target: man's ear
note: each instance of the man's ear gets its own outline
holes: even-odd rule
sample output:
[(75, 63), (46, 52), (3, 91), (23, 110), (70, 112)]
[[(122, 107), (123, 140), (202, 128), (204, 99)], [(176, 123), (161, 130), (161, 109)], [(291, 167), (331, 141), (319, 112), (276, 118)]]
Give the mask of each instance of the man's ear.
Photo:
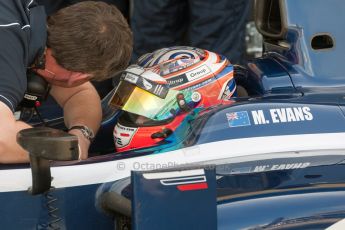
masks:
[(71, 72), (70, 79), (69, 77), (68, 83), (72, 85), (73, 84), (77, 82), (85, 82), (90, 80), (91, 76), (92, 75), (84, 73), (78, 72)]

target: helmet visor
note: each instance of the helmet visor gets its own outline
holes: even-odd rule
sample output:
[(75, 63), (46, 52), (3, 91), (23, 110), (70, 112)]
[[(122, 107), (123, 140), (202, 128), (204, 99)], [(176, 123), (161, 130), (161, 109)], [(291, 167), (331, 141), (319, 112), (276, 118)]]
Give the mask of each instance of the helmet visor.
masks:
[(153, 120), (164, 120), (172, 117), (175, 115), (172, 111), (173, 108), (179, 109), (178, 108), (176, 97), (179, 92), (174, 90), (169, 90), (165, 98), (163, 99), (137, 86), (126, 81), (121, 80), (110, 102), (110, 105), (125, 111), (139, 115), (149, 118)]

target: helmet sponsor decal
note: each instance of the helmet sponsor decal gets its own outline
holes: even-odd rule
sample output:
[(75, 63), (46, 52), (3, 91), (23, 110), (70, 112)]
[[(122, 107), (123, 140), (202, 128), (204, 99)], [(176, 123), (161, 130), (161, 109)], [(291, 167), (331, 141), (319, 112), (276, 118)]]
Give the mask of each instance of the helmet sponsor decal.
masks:
[(176, 60), (174, 59), (169, 62), (158, 64), (160, 72), (159, 70), (159, 74), (162, 75), (167, 75), (178, 71), (186, 68), (195, 64), (200, 61), (197, 59), (178, 59)]
[(195, 69), (191, 71), (186, 73), (186, 75), (189, 81), (192, 81), (208, 75), (212, 72), (211, 71), (206, 65), (201, 65), (200, 67), (196, 68)]
[(161, 95), (164, 89), (163, 86), (159, 85), (156, 85), (154, 91), (152, 92), (156, 95)]
[(144, 86), (146, 90), (148, 90), (152, 89), (152, 84), (147, 81), (148, 80), (142, 79), (143, 85)]
[(170, 88), (176, 87), (180, 85), (182, 85), (188, 82), (188, 81), (187, 77), (183, 74), (184, 75), (181, 75), (167, 79), (168, 84)]
[(114, 132), (115, 144), (117, 148), (121, 148), (125, 147), (130, 144), (131, 141), (136, 132), (137, 132), (138, 128), (128, 127), (122, 125), (118, 123), (117, 123), (115, 127)]
[(188, 90), (195, 90), (208, 85), (209, 84), (210, 84), (215, 81), (217, 80), (214, 78), (210, 78), (206, 80), (201, 82), (201, 83), (196, 84), (189, 87), (188, 86)]
[(130, 73), (127, 72), (124, 79), (129, 82), (135, 84), (137, 83), (139, 77)]
[(199, 102), (202, 98), (201, 94), (198, 92), (193, 92), (191, 98), (193, 102)]
[[(136, 86), (153, 94), (159, 97), (164, 99), (167, 95), (169, 90), (167, 86), (165, 86), (167, 82), (163, 77), (164, 83), (160, 82), (156, 82), (152, 80), (145, 78), (149, 76), (150, 75), (144, 76), (145, 72), (142, 72), (141, 75), (135, 73), (131, 73), (127, 72), (121, 78), (126, 82), (128, 82)], [(120, 83), (116, 91), (117, 92), (121, 90), (120, 86), (121, 87), (122, 86)], [(156, 75), (156, 74), (150, 71), (151, 76), (152, 75)], [(128, 91), (129, 90), (125, 89), (124, 92)], [(122, 87), (126, 87), (126, 85), (123, 85), (124, 86)]]

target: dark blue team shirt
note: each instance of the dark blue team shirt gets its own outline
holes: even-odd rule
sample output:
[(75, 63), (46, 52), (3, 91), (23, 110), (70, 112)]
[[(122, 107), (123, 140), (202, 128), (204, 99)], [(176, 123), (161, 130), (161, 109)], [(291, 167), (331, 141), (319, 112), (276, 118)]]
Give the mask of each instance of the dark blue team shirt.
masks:
[(1, 0), (0, 3), (0, 101), (5, 103), (13, 112), (22, 99), (27, 87), (27, 80), (26, 73), (27, 67), (31, 65), (38, 54), (44, 51), (46, 39), (46, 18), (44, 10), (42, 6), (38, 6), (33, 0)]

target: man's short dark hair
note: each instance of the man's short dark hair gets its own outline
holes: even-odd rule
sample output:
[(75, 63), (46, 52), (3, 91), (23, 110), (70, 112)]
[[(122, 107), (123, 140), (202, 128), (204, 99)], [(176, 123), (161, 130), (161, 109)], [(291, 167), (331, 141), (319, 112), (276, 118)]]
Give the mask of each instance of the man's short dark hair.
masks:
[(132, 33), (126, 20), (118, 9), (114, 6), (103, 2), (89, 1), (83, 1), (62, 9), (48, 18), (48, 35), (47, 46), (52, 49), (52, 54), (60, 65), (71, 71), (87, 73), (93, 74), (93, 80), (100, 81), (114, 76), (117, 72), (126, 68), (129, 62), (132, 51)]

